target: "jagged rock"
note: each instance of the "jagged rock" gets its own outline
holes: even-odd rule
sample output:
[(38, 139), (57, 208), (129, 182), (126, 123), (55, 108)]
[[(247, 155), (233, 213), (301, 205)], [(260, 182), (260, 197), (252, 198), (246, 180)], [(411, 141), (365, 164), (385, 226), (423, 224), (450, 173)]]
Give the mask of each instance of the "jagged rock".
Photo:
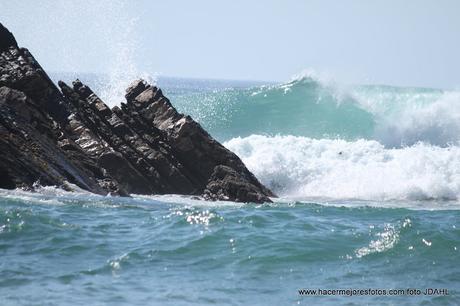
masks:
[[(227, 149), (215, 140), (196, 122), (191, 117), (178, 113), (167, 98), (163, 95), (161, 90), (154, 86), (149, 85), (142, 80), (137, 80), (128, 88), (126, 94), (127, 104), (122, 106), (126, 110), (140, 115), (145, 124), (154, 126), (164, 134), (171, 149), (171, 154), (187, 169), (192, 173), (198, 189), (203, 192), (208, 184), (212, 174), (215, 170), (216, 166), (225, 166), (239, 173), (239, 177), (243, 178), (256, 189), (258, 189), (261, 195), (265, 195), (264, 201), (268, 201), (268, 196), (274, 196), (274, 194), (260, 183), (256, 178), (245, 166), (238, 156)], [(237, 200), (233, 197), (228, 198), (232, 200)], [(241, 201), (246, 201), (241, 197)]]
[(147, 194), (157, 194), (172, 193), (194, 195), (204, 195), (205, 199), (250, 202), (267, 202), (274, 194), (259, 182), (238, 157), (212, 138), (201, 126), (190, 117), (178, 113), (160, 89), (141, 80), (136, 81), (126, 91), (126, 103), (111, 109), (87, 86), (76, 80), (71, 86), (59, 81), (60, 91), (49, 78), (27, 49), (18, 48), (13, 35), (0, 24), (0, 150), (0, 188), (31, 187), (38, 181), (43, 185), (56, 185), (68, 189), (72, 188), (67, 181), (92, 192), (125, 195), (130, 193)]
[[(104, 190), (98, 184), (97, 179), (105, 177), (90, 172), (91, 162), (87, 160), (79, 158), (78, 153), (74, 156), (66, 153), (59, 146), (58, 139), (60, 135), (56, 123), (22, 92), (2, 85), (0, 89), (0, 146), (1, 150), (0, 165), (2, 181), (1, 188), (9, 188), (19, 186), (31, 186), (37, 181), (44, 185), (52, 185), (61, 186), (68, 182), (75, 184), (84, 189), (103, 194)], [(96, 165), (92, 166), (97, 169)]]
[(215, 167), (204, 192), (205, 199), (218, 200), (227, 200), (231, 199), (238, 202), (253, 202), (257, 203), (266, 202), (271, 202), (267, 195), (263, 193), (259, 187), (251, 183), (251, 178), (247, 178), (242, 174), (227, 166), (219, 165)]
[(95, 193), (127, 195), (128, 193), (118, 186), (118, 182), (106, 174), (97, 164), (97, 160), (88, 155), (79, 145), (74, 142), (75, 135), (71, 135), (70, 123), (75, 123), (78, 114), (72, 113), (72, 106), (46, 74), (27, 49), (18, 47), (14, 38), (10, 32), (0, 24), (0, 43), (2, 47), (0, 53), (0, 152), (0, 178), (0, 188), (31, 187), (38, 181), (43, 185), (51, 185), (62, 186), (68, 182)]

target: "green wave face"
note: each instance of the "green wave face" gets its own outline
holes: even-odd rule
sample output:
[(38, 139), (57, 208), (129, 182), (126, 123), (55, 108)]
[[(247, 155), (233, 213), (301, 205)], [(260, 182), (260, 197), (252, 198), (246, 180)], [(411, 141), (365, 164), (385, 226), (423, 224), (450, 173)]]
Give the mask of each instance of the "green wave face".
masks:
[(172, 99), (179, 110), (190, 115), (201, 123), (212, 134), (220, 140), (227, 140), (237, 136), (248, 136), (252, 134), (273, 135), (281, 134), (288, 135), (305, 136), (315, 138), (342, 138), (347, 139), (368, 138), (373, 136), (375, 124), (374, 115), (364, 109), (349, 95), (340, 96), (333, 90), (310, 78), (304, 78), (286, 84), (274, 86), (265, 86), (242, 89), (234, 88), (225, 90), (184, 94), (172, 94)]
[(223, 142), (235, 137), (244, 137), (256, 134), (265, 136), (284, 135), (300, 136), (318, 139), (341, 139), (349, 141), (360, 139), (376, 140), (388, 147), (403, 147), (422, 142), (444, 147), (457, 143), (460, 139), (460, 92), (435, 89), (373, 85), (350, 86), (342, 88), (336, 84), (329, 84), (310, 77), (304, 77), (285, 84), (244, 88), (236, 86), (224, 90), (220, 89), (193, 91), (188, 90), (172, 91), (166, 90), (180, 111), (190, 114), (196, 119), (213, 135)]

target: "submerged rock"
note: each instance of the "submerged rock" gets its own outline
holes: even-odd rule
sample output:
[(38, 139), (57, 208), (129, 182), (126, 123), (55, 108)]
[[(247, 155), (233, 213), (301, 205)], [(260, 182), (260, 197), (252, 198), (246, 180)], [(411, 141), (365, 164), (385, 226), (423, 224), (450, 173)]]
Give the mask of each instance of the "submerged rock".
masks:
[(209, 200), (227, 200), (245, 202), (267, 202), (275, 195), (258, 181), (237, 156), (211, 137), (202, 127), (189, 116), (178, 113), (160, 89), (141, 80), (136, 81), (126, 90), (126, 103), (111, 109), (87, 86), (77, 80), (70, 86), (60, 81), (57, 88), (26, 48), (19, 48), (13, 35), (0, 24), (0, 150), (0, 188), (32, 188), (34, 184), (63, 186), (69, 190), (71, 183), (83, 189), (100, 194), (160, 194), (171, 193), (191, 195), (202, 195)]

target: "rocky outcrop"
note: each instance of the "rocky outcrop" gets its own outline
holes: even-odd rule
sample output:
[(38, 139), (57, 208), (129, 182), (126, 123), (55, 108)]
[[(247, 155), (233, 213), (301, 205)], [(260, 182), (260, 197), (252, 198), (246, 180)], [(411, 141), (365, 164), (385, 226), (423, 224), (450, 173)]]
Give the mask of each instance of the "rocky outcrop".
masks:
[(126, 90), (126, 103), (111, 109), (87, 86), (77, 80), (70, 86), (61, 81), (57, 88), (26, 48), (19, 48), (13, 35), (0, 24), (0, 150), (0, 188), (30, 188), (38, 182), (42, 185), (56, 185), (71, 190), (73, 185), (100, 194), (162, 194), (171, 193), (193, 195), (203, 195), (205, 199), (250, 202), (268, 202), (274, 194), (259, 182), (238, 157), (215, 140), (191, 117), (178, 113), (160, 89), (141, 80), (136, 81)]
[(113, 193), (126, 196), (127, 192), (120, 188), (117, 182), (104, 172), (91, 157), (86, 154), (79, 145), (74, 142), (66, 127), (68, 126), (68, 117), (71, 113), (68, 102), (46, 74), (27, 49), (17, 47), (16, 41), (9, 31), (0, 24), (1, 51), (0, 56), (0, 152), (0, 188), (12, 188), (17, 187), (30, 188), (36, 183), (43, 185), (54, 185), (69, 189), (72, 184), (93, 192), (101, 194)]

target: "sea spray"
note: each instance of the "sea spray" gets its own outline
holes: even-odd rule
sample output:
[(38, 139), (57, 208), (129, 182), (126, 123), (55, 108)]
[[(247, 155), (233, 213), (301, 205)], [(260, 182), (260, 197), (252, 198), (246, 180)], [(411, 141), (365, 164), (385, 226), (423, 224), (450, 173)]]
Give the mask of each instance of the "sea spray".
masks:
[[(139, 14), (132, 2), (125, 0), (102, 0), (98, 1), (82, 0), (80, 1), (63, 1), (45, 2), (37, 7), (24, 2), (17, 4), (23, 6), (24, 16), (20, 15), (15, 18), (25, 19), (24, 23), (32, 22), (27, 20), (27, 13), (46, 17), (48, 23), (45, 31), (49, 31), (54, 39), (41, 46), (41, 41), (37, 43), (41, 47), (31, 49), (46, 71), (51, 71), (50, 67), (57, 67), (61, 73), (55, 73), (60, 76), (54, 79), (55, 81), (62, 80), (68, 83), (78, 78), (85, 82), (89, 82), (92, 88), (97, 88), (97, 94), (110, 106), (117, 105), (124, 100), (125, 90), (132, 81), (139, 78), (144, 78), (150, 83), (154, 83), (156, 74), (147, 72), (144, 68), (152, 63), (149, 59), (141, 58), (142, 42), (139, 35), (140, 29)], [(47, 52), (53, 54), (53, 63), (42, 62), (41, 52)], [(100, 71), (97, 76), (93, 71)], [(142, 69), (138, 63), (143, 63)], [(31, 13), (31, 9), (38, 11)]]

